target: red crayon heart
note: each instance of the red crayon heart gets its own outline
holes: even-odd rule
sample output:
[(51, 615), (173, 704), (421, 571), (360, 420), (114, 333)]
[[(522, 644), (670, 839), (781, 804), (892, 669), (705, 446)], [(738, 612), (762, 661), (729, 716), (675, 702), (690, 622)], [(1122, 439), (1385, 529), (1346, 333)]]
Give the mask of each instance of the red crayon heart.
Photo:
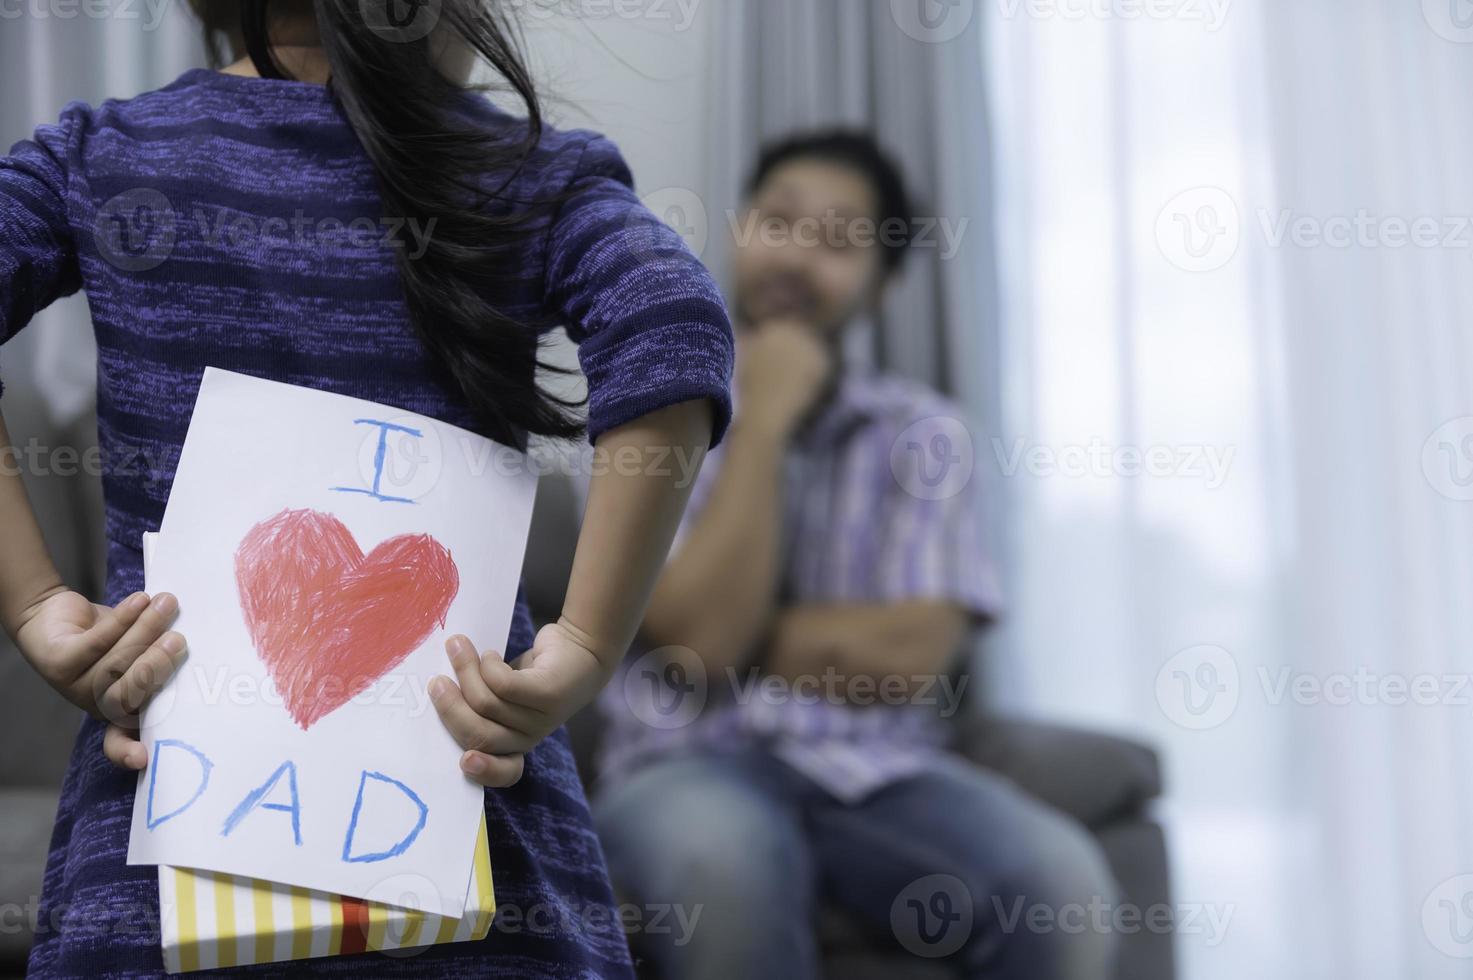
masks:
[(256, 525), (242, 540), (234, 557), (240, 602), (250, 636), (291, 716), (304, 730), (360, 693), (422, 645), (437, 625), (442, 627), (459, 584), (458, 570), (448, 550), (428, 534), (399, 535), (384, 541), (365, 556), (344, 524), (334, 516), (310, 510), (287, 510)]

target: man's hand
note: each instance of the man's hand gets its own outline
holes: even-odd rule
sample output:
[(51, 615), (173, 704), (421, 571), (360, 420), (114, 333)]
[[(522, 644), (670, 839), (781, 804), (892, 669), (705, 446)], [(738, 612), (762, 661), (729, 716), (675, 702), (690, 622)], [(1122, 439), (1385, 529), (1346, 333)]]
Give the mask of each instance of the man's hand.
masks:
[(179, 612), (176, 597), (164, 592), (150, 600), (146, 593), (136, 593), (113, 607), (94, 603), (75, 591), (58, 591), (42, 599), (22, 613), (15, 634), (17, 647), (36, 672), (72, 704), (109, 723), (104, 739), (104, 753), (114, 763), (134, 770), (146, 767), (148, 754), (137, 737), (139, 715), (145, 705), (171, 678), (188, 653), (184, 637), (168, 628)]
[(509, 666), (495, 649), (479, 656), (468, 638), (457, 634), (445, 643), (459, 685), (442, 676), (431, 680), (428, 691), (444, 724), (465, 751), (460, 762), (463, 773), (486, 787), (508, 787), (521, 779), (525, 754), (596, 697), (613, 672), (602, 663), (580, 631), (563, 618), (540, 629), (531, 648)]
[(769, 425), (784, 436), (791, 434), (823, 396), (833, 373), (833, 357), (819, 330), (801, 321), (785, 319), (768, 321), (738, 333), (736, 339), (736, 375), (741, 413), (745, 420)]

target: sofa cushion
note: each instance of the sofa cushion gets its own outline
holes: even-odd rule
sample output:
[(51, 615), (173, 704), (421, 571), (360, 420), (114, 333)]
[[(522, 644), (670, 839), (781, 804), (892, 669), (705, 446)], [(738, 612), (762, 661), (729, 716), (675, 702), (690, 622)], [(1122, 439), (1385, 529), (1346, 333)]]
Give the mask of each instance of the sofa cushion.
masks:
[(1144, 804), (1162, 794), (1160, 766), (1156, 753), (1145, 745), (1119, 737), (1052, 724), (990, 716), (972, 717), (956, 727), (953, 748), (971, 760), (1008, 777), (1024, 790), (1096, 830), (1117, 819), (1138, 814)]

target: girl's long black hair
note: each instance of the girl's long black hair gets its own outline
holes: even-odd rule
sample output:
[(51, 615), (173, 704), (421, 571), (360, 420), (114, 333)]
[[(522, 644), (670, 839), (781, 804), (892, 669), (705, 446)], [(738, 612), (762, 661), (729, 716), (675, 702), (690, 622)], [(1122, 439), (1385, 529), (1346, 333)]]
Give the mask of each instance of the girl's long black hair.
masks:
[[(321, 43), (330, 68), (330, 89), (375, 168), (386, 218), (435, 220), (426, 250), (417, 259), (400, 247), (396, 258), (414, 327), (434, 361), (461, 392), (489, 437), (524, 449), (528, 435), (575, 439), (586, 431), (576, 402), (555, 397), (538, 386), (538, 372), (568, 373), (538, 360), (543, 325), (507, 315), (486, 298), (517, 275), (519, 250), (533, 226), (561, 203), (558, 198), (513, 201), (511, 207), (492, 207), (526, 163), (542, 136), (544, 123), (538, 94), (522, 53), (519, 31), (496, 0), (312, 0)], [(233, 51), (247, 53), (262, 77), (290, 78), (273, 54), (269, 29), (282, 8), (305, 11), (303, 0), (191, 0), (217, 68), (222, 62), (221, 36)], [(488, 89), (448, 78), (439, 65), (447, 40), (461, 43), (494, 71), (527, 107), (526, 125), (512, 134), (489, 132), (460, 111), (468, 92)], [(488, 186), (490, 174), (506, 174), (496, 187)]]

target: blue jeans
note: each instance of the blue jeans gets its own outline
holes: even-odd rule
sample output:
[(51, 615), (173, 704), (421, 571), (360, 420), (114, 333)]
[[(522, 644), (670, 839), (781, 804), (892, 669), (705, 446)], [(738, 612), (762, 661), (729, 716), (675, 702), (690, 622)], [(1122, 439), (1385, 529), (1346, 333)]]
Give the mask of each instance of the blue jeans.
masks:
[(858, 924), (901, 949), (950, 963), (960, 976), (1004, 980), (1102, 980), (1111, 974), (1116, 938), (1108, 926), (1117, 886), (1095, 842), (1076, 822), (1028, 797), (1001, 777), (947, 755), (933, 770), (884, 787), (857, 804), (845, 805), (763, 750), (691, 753), (651, 762), (610, 783), (594, 801), (594, 815), (616, 889), (624, 900), (644, 905), (648, 928), (631, 940), (664, 979), (816, 978), (821, 974), (814, 920), (819, 900), (840, 907)]

